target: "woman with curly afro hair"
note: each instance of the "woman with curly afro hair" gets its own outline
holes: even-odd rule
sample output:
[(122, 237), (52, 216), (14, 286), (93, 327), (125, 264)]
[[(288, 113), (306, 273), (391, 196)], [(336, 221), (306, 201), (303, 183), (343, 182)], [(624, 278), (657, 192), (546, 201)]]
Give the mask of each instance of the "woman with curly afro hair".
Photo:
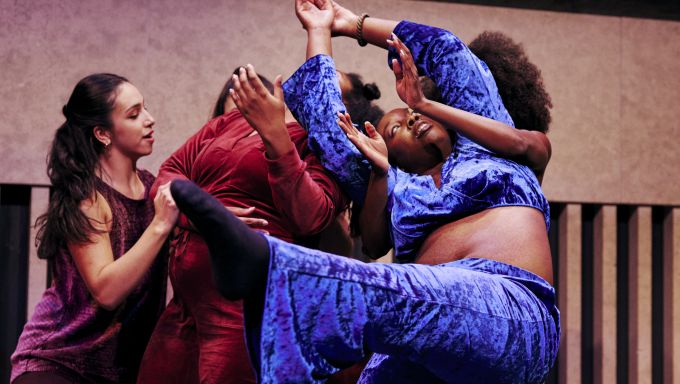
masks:
[(485, 31), (475, 38), (468, 46), (471, 51), (488, 66), (498, 87), (498, 91), (516, 127), (529, 130), (547, 132), (551, 121), (550, 109), (552, 106), (551, 99), (544, 86), (540, 70), (536, 65), (530, 62), (522, 46), (516, 43), (509, 37), (501, 32)]

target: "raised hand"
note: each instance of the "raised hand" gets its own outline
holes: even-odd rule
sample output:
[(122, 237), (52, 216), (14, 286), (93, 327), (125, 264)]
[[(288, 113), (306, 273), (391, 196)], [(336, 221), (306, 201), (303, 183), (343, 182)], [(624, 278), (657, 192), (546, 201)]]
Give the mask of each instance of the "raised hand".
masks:
[[(241, 68), (238, 76), (233, 74), (233, 87), (229, 92), (236, 106), (250, 124), (260, 135), (265, 143), (290, 142), (290, 138), (285, 123), (285, 104), (281, 82), (281, 75), (277, 76), (274, 82), (274, 93), (272, 94), (265, 88), (252, 65), (248, 64), (245, 68)], [(271, 155), (276, 155), (271, 153), (267, 152)]]
[(330, 30), (334, 19), (334, 13), (331, 0), (296, 0), (295, 3), (296, 14), (305, 30), (319, 29)]
[(349, 139), (369, 161), (373, 167), (373, 171), (379, 174), (384, 175), (389, 171), (388, 153), (386, 145), (383, 139), (372, 124), (369, 122), (365, 122), (366, 131), (368, 135), (364, 134), (353, 126), (349, 113), (338, 113), (338, 123)]
[(411, 108), (418, 111), (421, 104), (426, 101), (420, 83), (417, 68), (413, 60), (412, 54), (408, 48), (396, 35), (392, 34), (392, 39), (387, 41), (390, 46), (396, 49), (400, 56), (401, 63), (395, 59), (392, 60), (392, 68), (395, 75), (396, 85), (396, 89), (400, 99), (404, 102)]
[(355, 13), (343, 7), (333, 0), (332, 5), (334, 18), (331, 27), (332, 36), (342, 36), (355, 37), (356, 32), (358, 17)]

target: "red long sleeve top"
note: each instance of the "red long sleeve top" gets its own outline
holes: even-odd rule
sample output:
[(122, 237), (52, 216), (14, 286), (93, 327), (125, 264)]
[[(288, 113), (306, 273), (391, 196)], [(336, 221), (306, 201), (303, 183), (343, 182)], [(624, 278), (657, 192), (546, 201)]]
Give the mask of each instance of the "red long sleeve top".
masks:
[[(316, 234), (330, 224), (347, 202), (338, 185), (307, 147), (307, 133), (296, 123), (288, 123), (287, 127), (294, 146), (292, 150), (275, 160), (268, 159), (265, 154), (265, 147), (260, 137), (248, 123), (237, 109), (210, 121), (167, 159), (162, 165), (152, 191), (155, 196), (158, 186), (175, 179), (189, 179), (222, 202), (225, 206), (244, 207), (255, 207), (254, 217), (265, 219), (269, 224), (265, 229), (273, 236), (292, 242), (295, 238)], [(186, 224), (186, 218), (180, 217), (180, 225)]]

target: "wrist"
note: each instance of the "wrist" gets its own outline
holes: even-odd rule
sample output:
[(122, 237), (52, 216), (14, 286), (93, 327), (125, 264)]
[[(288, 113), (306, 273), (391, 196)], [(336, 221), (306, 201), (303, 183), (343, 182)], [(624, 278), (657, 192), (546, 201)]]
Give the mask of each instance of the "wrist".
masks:
[(308, 27), (305, 27), (306, 31), (307, 31), (308, 37), (313, 36), (320, 36), (324, 37), (329, 36), (330, 38), (331, 32), (331, 31), (330, 27), (324, 26), (312, 26)]
[(372, 177), (375, 178), (382, 178), (386, 177), (389, 171), (389, 164), (386, 158), (384, 161), (381, 161), (373, 163), (371, 169)]
[(278, 128), (272, 133), (268, 133), (264, 135), (260, 134), (265, 146), (266, 156), (271, 160), (276, 160), (291, 150), (293, 145), (286, 127), (284, 125), (282, 128)]
[(356, 30), (357, 24), (359, 20), (359, 16), (355, 14), (352, 14), (344, 19), (345, 21), (341, 29), (335, 31), (337, 35), (352, 38), (356, 38)]
[(414, 110), (414, 111), (422, 114), (426, 114), (426, 112), (431, 106), (431, 101), (424, 97), (422, 98), (411, 105), (409, 105), (410, 108)]
[(364, 35), (364, 27), (363, 29), (365, 19), (369, 17), (368, 13), (363, 13), (359, 16), (358, 16), (356, 20), (355, 37), (359, 45), (363, 47), (367, 45), (369, 43), (365, 40)]
[(155, 216), (149, 226), (149, 228), (154, 235), (161, 237), (166, 237), (171, 231), (174, 228), (174, 224), (169, 223), (162, 219), (157, 216)]

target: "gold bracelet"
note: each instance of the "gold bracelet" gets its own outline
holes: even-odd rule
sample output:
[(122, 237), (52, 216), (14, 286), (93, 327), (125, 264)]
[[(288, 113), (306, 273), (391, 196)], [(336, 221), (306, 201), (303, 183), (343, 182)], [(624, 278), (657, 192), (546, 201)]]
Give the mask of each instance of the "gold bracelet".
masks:
[(360, 47), (361, 46), (362, 47), (367, 45), (367, 41), (364, 39), (363, 34), (363, 26), (364, 20), (370, 16), (366, 13), (362, 13), (360, 17), (359, 17), (357, 21), (356, 34), (356, 39)]

